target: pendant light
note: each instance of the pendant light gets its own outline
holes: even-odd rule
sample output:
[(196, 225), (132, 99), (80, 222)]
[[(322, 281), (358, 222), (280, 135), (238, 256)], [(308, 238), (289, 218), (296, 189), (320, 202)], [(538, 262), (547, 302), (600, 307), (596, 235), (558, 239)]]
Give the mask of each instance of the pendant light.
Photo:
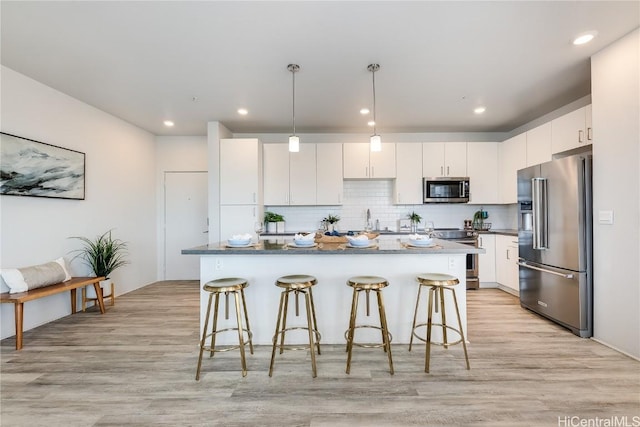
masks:
[(289, 138), (289, 152), (299, 152), (299, 138), (296, 134), (295, 127), (295, 73), (300, 69), (299, 65), (295, 64), (290, 64), (286, 67), (292, 74), (293, 89), (292, 94), (293, 92), (292, 100), (293, 98), (292, 107), (292, 114), (293, 130), (293, 134)]
[(378, 152), (382, 150), (382, 145), (381, 136), (377, 134), (376, 129), (376, 103), (375, 80), (375, 72), (380, 69), (380, 64), (369, 64), (367, 68), (372, 73), (373, 91), (373, 122), (374, 134), (370, 138), (370, 150), (374, 152)]

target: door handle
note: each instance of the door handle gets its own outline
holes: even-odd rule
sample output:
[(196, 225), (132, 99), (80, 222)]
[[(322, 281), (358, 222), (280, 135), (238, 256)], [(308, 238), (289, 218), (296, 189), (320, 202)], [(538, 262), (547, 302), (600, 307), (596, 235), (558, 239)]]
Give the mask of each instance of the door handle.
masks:
[(531, 269), (551, 274), (559, 276), (568, 279), (573, 279), (575, 275), (571, 274), (567, 274), (561, 273), (546, 269), (530, 265), (523, 261), (520, 261), (516, 263), (520, 266)]

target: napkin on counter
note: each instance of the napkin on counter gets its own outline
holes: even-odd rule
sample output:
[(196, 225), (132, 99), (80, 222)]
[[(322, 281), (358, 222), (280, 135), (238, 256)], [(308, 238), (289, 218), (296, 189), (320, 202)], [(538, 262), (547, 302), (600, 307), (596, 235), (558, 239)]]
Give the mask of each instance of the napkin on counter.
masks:
[(407, 237), (412, 240), (429, 241), (433, 239), (430, 236), (426, 235), (415, 234), (411, 234)]
[(353, 240), (369, 240), (369, 237), (365, 234), (359, 234), (361, 235), (353, 236), (347, 236), (347, 237), (350, 241)]
[(294, 240), (314, 240), (315, 236), (315, 233), (310, 233), (296, 233), (294, 236)]

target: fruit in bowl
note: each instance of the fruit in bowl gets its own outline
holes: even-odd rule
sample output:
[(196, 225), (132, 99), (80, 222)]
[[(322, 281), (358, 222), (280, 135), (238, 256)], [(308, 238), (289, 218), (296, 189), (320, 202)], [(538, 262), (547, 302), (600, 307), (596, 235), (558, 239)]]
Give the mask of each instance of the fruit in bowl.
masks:
[(246, 234), (234, 235), (229, 238), (227, 243), (231, 246), (248, 246), (251, 242), (251, 238), (252, 238), (251, 234)]
[(409, 241), (412, 246), (429, 246), (433, 243), (433, 239), (430, 237), (426, 235), (411, 234), (410, 236), (409, 234)]
[(347, 236), (350, 246), (365, 247), (370, 245), (370, 241), (367, 235), (359, 235), (357, 236)]

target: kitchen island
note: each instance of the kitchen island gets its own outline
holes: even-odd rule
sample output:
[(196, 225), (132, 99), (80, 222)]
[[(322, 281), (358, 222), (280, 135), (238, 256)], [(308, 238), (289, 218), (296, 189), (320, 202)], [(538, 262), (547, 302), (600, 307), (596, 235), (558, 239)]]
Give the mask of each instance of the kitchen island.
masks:
[[(415, 279), (417, 274), (425, 272), (447, 273), (459, 278), (460, 284), (455, 287), (463, 324), (466, 331), (466, 253), (484, 253), (484, 249), (438, 239), (434, 239), (435, 246), (426, 248), (411, 247), (406, 237), (402, 238), (372, 240), (373, 246), (366, 248), (352, 248), (346, 243), (319, 243), (310, 248), (300, 248), (294, 247), (292, 238), (261, 240), (245, 248), (228, 247), (225, 242), (200, 246), (182, 250), (182, 254), (200, 256), (200, 276), (201, 286), (208, 281), (223, 277), (241, 277), (247, 279), (250, 285), (245, 291), (247, 307), (255, 344), (270, 344), (274, 332), (280, 294), (280, 289), (273, 284), (279, 276), (295, 274), (308, 274), (317, 277), (318, 283), (313, 289), (318, 327), (322, 335), (322, 344), (345, 344), (344, 332), (348, 326), (352, 291), (345, 283), (349, 277), (359, 275), (375, 275), (384, 277), (390, 282), (383, 292), (388, 324), (394, 343), (409, 343), (418, 285)], [(204, 323), (208, 294), (201, 290), (200, 310), (201, 328)], [(449, 321), (455, 319), (455, 312), (451, 301), (447, 298), (446, 313)], [(222, 334), (219, 343), (238, 342), (235, 334)], [(419, 322), (426, 322), (426, 300), (422, 301)], [(377, 323), (375, 302), (372, 298), (371, 323)], [(288, 323), (293, 324), (295, 318), (290, 315)], [(434, 339), (438, 339), (438, 334), (434, 332)], [(301, 305), (301, 316), (305, 313)], [(363, 334), (370, 332), (363, 329)], [(300, 322), (306, 321), (302, 316)]]

